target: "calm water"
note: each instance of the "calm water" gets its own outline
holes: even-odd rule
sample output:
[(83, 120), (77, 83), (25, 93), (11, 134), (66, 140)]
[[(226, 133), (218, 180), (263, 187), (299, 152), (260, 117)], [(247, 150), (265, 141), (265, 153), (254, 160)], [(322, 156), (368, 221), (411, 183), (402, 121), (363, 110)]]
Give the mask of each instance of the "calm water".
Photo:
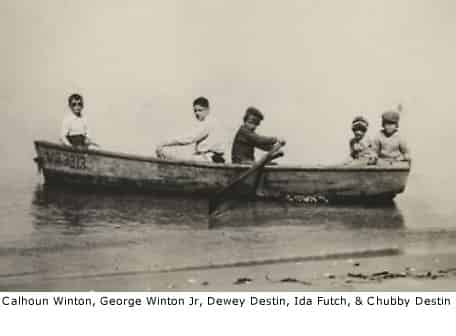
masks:
[[(404, 247), (424, 252), (428, 249), (447, 249), (453, 247), (456, 236), (456, 215), (451, 199), (445, 197), (445, 181), (441, 181), (439, 192), (434, 192), (426, 186), (425, 179), (412, 174), (405, 194), (398, 196), (394, 204), (381, 206), (319, 205), (295, 205), (276, 202), (257, 202), (239, 204), (213, 221), (208, 221), (206, 199), (194, 199), (135, 194), (95, 194), (45, 187), (41, 176), (31, 170), (28, 175), (16, 174), (12, 171), (3, 180), (0, 195), (2, 201), (0, 207), (0, 243), (9, 251), (12, 246), (18, 249), (48, 248), (54, 244), (82, 244), (88, 240), (100, 241), (108, 245), (124, 238), (133, 240), (164, 239), (171, 234), (174, 240), (171, 244), (180, 244), (178, 254), (186, 255), (186, 240), (196, 239), (203, 250), (211, 251), (215, 238), (222, 234), (227, 237), (220, 247), (226, 248), (225, 255), (230, 255), (229, 241), (237, 243), (251, 253), (257, 246), (279, 249), (281, 245), (284, 251), (308, 254), (321, 252), (328, 246), (340, 246), (346, 249), (388, 247)], [(296, 252), (287, 242), (291, 235), (299, 248)]]

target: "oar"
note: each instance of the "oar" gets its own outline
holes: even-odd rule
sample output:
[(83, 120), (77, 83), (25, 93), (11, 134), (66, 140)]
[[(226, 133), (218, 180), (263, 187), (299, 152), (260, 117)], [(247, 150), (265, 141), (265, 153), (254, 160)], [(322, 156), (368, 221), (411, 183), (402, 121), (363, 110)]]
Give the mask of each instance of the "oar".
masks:
[[(254, 163), (252, 167), (242, 174), (228, 185), (214, 195), (209, 201), (209, 215), (213, 214), (218, 207), (228, 198), (229, 194), (245, 181), (248, 177), (262, 169), (267, 163), (279, 157), (283, 156), (283, 152), (279, 149), (284, 145), (280, 144), (277, 144), (267, 153), (258, 161)], [(257, 189), (258, 184), (257, 180), (254, 184), (253, 189)], [(254, 192), (257, 190), (251, 190)]]

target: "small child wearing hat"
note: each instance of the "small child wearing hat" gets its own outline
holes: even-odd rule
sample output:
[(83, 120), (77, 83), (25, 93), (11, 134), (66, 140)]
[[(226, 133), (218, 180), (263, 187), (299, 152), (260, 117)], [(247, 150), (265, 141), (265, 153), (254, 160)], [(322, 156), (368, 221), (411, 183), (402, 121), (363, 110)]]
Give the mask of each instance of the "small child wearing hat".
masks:
[(373, 148), (379, 159), (382, 159), (398, 161), (411, 161), (410, 151), (406, 143), (399, 133), (399, 127), (400, 113), (394, 110), (388, 110), (382, 114), (382, 126), (383, 128), (374, 139), (373, 144)]
[(352, 159), (357, 160), (366, 160), (368, 164), (375, 164), (376, 158), (375, 152), (373, 150), (373, 145), (371, 140), (367, 137), (365, 135), (367, 131), (369, 123), (363, 116), (358, 116), (353, 119), (352, 125), (352, 129), (354, 136), (349, 142), (350, 150), (350, 155)]

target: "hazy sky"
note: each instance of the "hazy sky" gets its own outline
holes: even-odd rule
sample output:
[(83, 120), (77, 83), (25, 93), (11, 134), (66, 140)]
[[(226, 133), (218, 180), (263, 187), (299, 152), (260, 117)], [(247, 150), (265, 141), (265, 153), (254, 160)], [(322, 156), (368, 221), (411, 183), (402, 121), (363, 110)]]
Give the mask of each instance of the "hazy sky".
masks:
[(155, 1), (85, 0), (0, 0), (0, 36), (3, 46), (1, 54), (0, 110), (6, 117), (0, 127), (4, 137), (0, 149), (6, 155), (16, 154), (18, 162), (30, 162), (33, 139), (56, 140), (66, 108), (66, 97), (73, 92), (82, 92), (86, 101), (86, 110), (95, 138), (107, 149), (152, 154), (156, 143), (165, 137), (182, 132), (192, 123), (191, 101), (201, 94), (211, 99), (213, 111), (232, 134), (240, 124), (245, 108), (250, 105), (258, 106), (267, 115), (259, 133), (285, 136), (288, 140), (287, 161), (300, 163), (335, 162), (346, 156), (351, 119), (361, 113), (371, 121), (371, 135), (379, 128), (381, 111), (401, 102), (405, 107), (401, 128), (411, 144), (418, 166), (425, 166), (441, 156), (454, 169), (456, 165), (450, 155), (455, 138), (456, 107), (454, 89), (456, 77), (456, 2), (448, 0), (318, 1), (303, 0), (261, 1), (247, 0)]

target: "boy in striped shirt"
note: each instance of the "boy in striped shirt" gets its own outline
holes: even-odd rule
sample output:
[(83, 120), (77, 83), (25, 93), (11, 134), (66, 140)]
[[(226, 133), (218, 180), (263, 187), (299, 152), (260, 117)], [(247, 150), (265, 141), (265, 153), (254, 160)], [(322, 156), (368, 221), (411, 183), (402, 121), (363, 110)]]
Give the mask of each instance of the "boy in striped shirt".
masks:
[(373, 148), (378, 158), (390, 161), (411, 161), (410, 149), (404, 139), (399, 135), (399, 124), (400, 116), (398, 112), (390, 109), (382, 114), (382, 125), (383, 129), (378, 133), (373, 142)]

